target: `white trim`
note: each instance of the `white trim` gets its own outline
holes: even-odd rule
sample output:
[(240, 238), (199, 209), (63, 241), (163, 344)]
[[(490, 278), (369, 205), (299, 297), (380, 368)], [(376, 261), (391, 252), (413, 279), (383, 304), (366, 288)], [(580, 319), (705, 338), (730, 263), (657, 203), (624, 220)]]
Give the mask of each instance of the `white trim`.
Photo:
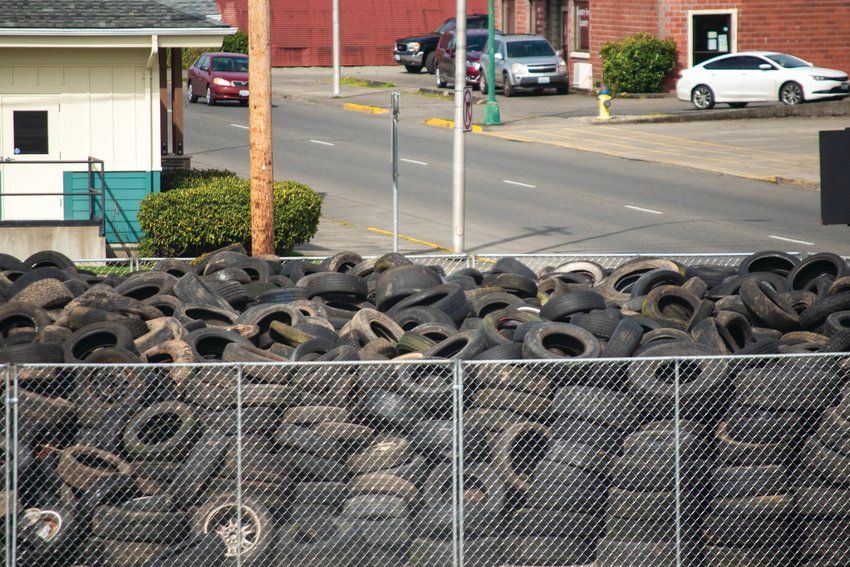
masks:
[(108, 36), (153, 36), (196, 35), (202, 36), (209, 35), (231, 35), (237, 32), (238, 28), (228, 27), (211, 27), (207, 28), (130, 28), (126, 29), (114, 28), (0, 28), (0, 37), (5, 36), (60, 36), (64, 37), (71, 36), (99, 37)]
[(737, 40), (738, 8), (729, 8), (727, 9), (688, 10), (687, 15), (687, 64), (688, 68), (693, 67), (693, 28), (692, 21), (694, 15), (715, 15), (726, 14), (730, 15), (730, 53), (737, 52)]
[(588, 52), (574, 51), (569, 53), (569, 57), (570, 59), (574, 59), (589, 60), (590, 58), (590, 53)]

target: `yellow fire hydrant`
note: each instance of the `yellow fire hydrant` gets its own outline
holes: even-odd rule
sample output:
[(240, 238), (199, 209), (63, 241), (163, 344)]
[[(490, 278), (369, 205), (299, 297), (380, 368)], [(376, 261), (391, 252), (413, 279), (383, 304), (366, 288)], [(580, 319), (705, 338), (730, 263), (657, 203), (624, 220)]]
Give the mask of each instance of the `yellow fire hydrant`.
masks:
[(610, 108), (612, 99), (609, 88), (604, 83), (600, 85), (598, 91), (598, 119), (606, 120), (611, 118)]

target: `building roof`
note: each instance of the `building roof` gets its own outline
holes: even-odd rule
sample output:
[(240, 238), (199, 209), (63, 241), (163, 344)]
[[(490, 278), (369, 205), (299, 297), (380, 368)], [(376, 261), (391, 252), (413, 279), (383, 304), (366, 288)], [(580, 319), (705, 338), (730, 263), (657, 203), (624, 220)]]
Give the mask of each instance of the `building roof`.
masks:
[(217, 8), (210, 12), (210, 7), (215, 6), (215, 0), (2, 0), (3, 8), (0, 12), (0, 29), (40, 29), (49, 30), (98, 29), (102, 30), (141, 29), (185, 29), (228, 28), (225, 24), (206, 18), (218, 14)]

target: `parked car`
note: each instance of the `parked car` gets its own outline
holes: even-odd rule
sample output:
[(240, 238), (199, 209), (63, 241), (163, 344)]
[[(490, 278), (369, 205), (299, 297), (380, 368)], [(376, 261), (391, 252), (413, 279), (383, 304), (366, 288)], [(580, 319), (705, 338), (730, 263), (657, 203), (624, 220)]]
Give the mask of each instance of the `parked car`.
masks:
[[(568, 90), (568, 80), (567, 67), (564, 60), (544, 37), (537, 35), (498, 35), (494, 38), (495, 88), (502, 87), (505, 97), (510, 97), (519, 89), (532, 89), (537, 92), (542, 92), (546, 88), (555, 88), (558, 94), (566, 94)], [(490, 66), (486, 47), (480, 59), (481, 67), (480, 91), (485, 95), (491, 86), (487, 84), (487, 70)]]
[[(456, 67), (455, 63), (456, 55), (456, 29), (442, 33), (436, 51), (436, 70), (435, 75), (437, 88), (442, 88), (454, 83)], [(467, 40), (465, 64), (466, 68), (466, 84), (473, 87), (479, 86), (480, 72), (480, 59), (488, 41), (488, 30), (469, 30), (466, 35)]]
[(187, 87), (190, 102), (194, 103), (198, 101), (199, 97), (204, 97), (207, 105), (215, 105), (218, 101), (229, 100), (237, 101), (244, 106), (248, 104), (249, 98), (249, 72), (248, 57), (244, 54), (238, 53), (217, 52), (201, 54), (188, 70)]
[(850, 85), (847, 72), (832, 69), (817, 67), (795, 56), (779, 52), (753, 51), (736, 53), (715, 57), (680, 73), (676, 88), (678, 100), (691, 101), (696, 109), (702, 110), (714, 107), (716, 103), (726, 103), (735, 109), (744, 107), (750, 102), (780, 101), (787, 106), (813, 100), (848, 96)]
[[(413, 73), (419, 73), (424, 66), (429, 74), (435, 74), (436, 66), (435, 60), (437, 44), (442, 33), (447, 31), (454, 30), (456, 26), (455, 18), (448, 18), (433, 32), (396, 39), (393, 53), (396, 64), (404, 65), (407, 71)], [(467, 15), (466, 25), (468, 29), (486, 29), (488, 25), (488, 16), (484, 14)]]

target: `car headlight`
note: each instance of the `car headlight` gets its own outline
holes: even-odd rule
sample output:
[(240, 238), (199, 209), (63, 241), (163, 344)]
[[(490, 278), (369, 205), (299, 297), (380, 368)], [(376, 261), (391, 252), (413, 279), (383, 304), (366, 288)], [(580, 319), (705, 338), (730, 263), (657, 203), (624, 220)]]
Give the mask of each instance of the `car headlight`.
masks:
[(824, 76), (818, 75), (814, 75), (810, 77), (816, 81), (823, 81), (828, 80), (828, 78)]
[(213, 79), (213, 83), (216, 85), (221, 86), (231, 86), (231, 82), (230, 81), (220, 77), (217, 77)]
[(407, 46), (409, 51), (419, 51), (420, 47), (421, 46), (419, 42), (411, 42), (407, 44)]
[(557, 72), (560, 74), (565, 74), (567, 70), (567, 66), (565, 61), (561, 60), (557, 63)]
[(513, 63), (511, 66), (511, 71), (515, 74), (526, 74), (527, 72), (527, 68), (525, 65), (517, 63)]

